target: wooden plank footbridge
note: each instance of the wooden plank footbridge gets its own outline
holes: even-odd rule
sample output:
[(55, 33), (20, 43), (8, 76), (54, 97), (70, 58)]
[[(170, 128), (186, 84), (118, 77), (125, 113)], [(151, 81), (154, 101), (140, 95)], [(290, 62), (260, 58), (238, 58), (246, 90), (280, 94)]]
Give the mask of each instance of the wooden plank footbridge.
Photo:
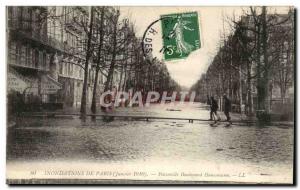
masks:
[[(110, 119), (119, 118), (135, 120), (142, 120), (146, 121), (155, 120), (175, 120), (188, 121), (189, 123), (193, 123), (194, 121), (207, 122), (212, 122), (212, 121), (208, 119), (192, 118), (188, 118), (182, 117), (184, 118), (176, 117), (164, 117), (156, 116), (136, 115), (126, 115), (112, 114), (108, 114), (102, 113), (104, 114), (88, 114), (84, 115), (87, 117), (98, 118), (112, 118)], [(51, 112), (24, 112), (19, 116), (39, 117), (51, 118), (58, 117), (76, 116), (81, 117), (81, 113), (71, 113)], [(234, 121), (234, 120), (231, 122), (236, 123), (249, 123), (247, 124), (255, 123), (255, 121), (251, 120), (240, 120)], [(220, 120), (222, 121), (217, 121), (220, 122), (227, 122), (229, 121)]]

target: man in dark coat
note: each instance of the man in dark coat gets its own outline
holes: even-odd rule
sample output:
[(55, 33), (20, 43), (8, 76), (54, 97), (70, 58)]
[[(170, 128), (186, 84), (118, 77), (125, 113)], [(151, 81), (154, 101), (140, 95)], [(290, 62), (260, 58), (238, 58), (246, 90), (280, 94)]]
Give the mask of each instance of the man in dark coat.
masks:
[[(218, 108), (218, 104), (216, 100), (215, 100), (213, 96), (211, 96), (210, 108), (211, 108), (210, 116), (210, 120), (213, 120), (213, 117), (216, 123), (216, 119), (220, 120), (220, 118), (217, 113)], [(215, 117), (214, 115), (215, 113)], [(216, 117), (218, 118), (215, 118)]]
[(226, 120), (231, 123), (231, 118), (229, 113), (231, 110), (231, 102), (226, 95), (225, 93), (223, 97), (224, 101), (224, 113), (226, 117)]

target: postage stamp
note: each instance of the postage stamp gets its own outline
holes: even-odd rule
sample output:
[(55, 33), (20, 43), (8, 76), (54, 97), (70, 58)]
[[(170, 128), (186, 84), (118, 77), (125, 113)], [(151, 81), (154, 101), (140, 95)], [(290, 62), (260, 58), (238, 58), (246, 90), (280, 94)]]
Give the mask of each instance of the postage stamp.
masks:
[(162, 32), (163, 38), (163, 47), (165, 48), (164, 55), (164, 59), (167, 60), (179, 59), (186, 58), (191, 52), (196, 50), (200, 48), (201, 46), (198, 21), (198, 16), (197, 12), (189, 12), (187, 13), (177, 13), (173, 14), (161, 15)]

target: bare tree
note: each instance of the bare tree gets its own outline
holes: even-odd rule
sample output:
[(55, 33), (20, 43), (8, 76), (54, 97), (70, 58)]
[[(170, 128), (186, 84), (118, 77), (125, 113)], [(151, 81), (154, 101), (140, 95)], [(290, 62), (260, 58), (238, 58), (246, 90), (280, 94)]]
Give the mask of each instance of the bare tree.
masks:
[(85, 59), (84, 68), (84, 77), (82, 93), (81, 103), (81, 107), (80, 112), (82, 117), (85, 117), (86, 113), (87, 94), (88, 74), (89, 74), (88, 69), (89, 65), (89, 61), (91, 57), (92, 53), (91, 51), (91, 47), (93, 31), (93, 27), (94, 21), (93, 23), (94, 17), (94, 7), (91, 7), (90, 11), (89, 22), (89, 28), (87, 32), (87, 46)]
[[(199, 85), (194, 85), (193, 88), (206, 86), (207, 95), (214, 94), (220, 94), (220, 92), (224, 92), (228, 89), (224, 84), (229, 83), (228, 88), (232, 93), (232, 98), (235, 102), (237, 96), (241, 100), (242, 96), (246, 96), (246, 106), (248, 115), (252, 115), (254, 110), (253, 95), (254, 87), (256, 84), (257, 96), (256, 110), (259, 111), (258, 118), (262, 114), (264, 120), (267, 119), (271, 109), (271, 100), (272, 84), (279, 84), (282, 94), (285, 94), (288, 87), (291, 83), (293, 75), (293, 34), (292, 36), (293, 27), (292, 10), (287, 14), (278, 14), (274, 13), (270, 14), (267, 7), (250, 7), (248, 11), (244, 11), (244, 14), (238, 22), (233, 19), (229, 20), (233, 33), (229, 35), (220, 48), (207, 71), (198, 81)], [(235, 93), (238, 88), (241, 93)], [(202, 93), (202, 100), (204, 100), (204, 94)], [(245, 101), (238, 103), (241, 105)]]
[(96, 64), (96, 68), (94, 84), (92, 99), (91, 107), (91, 111), (94, 113), (96, 113), (96, 101), (98, 82), (98, 78), (101, 62), (102, 60), (103, 62), (103, 57), (104, 55), (102, 54), (104, 34), (104, 25), (105, 7), (101, 7), (98, 13), (98, 16), (100, 16), (100, 23), (98, 29), (99, 34), (98, 37), (98, 47)]

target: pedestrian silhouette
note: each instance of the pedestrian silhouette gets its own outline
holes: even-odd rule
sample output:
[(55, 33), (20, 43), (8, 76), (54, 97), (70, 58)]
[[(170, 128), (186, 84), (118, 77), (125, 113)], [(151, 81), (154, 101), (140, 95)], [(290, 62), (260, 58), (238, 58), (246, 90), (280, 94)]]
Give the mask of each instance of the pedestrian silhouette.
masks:
[(211, 122), (213, 119), (215, 122), (215, 123), (220, 120), (220, 117), (217, 113), (218, 108), (218, 104), (216, 100), (215, 100), (213, 96), (211, 96), (210, 108), (211, 108), (210, 114), (210, 118)]
[(226, 95), (226, 94), (223, 95), (224, 103), (224, 113), (226, 117), (226, 121), (231, 122), (229, 123), (233, 123), (231, 121), (230, 113), (229, 113), (231, 110), (231, 102)]

